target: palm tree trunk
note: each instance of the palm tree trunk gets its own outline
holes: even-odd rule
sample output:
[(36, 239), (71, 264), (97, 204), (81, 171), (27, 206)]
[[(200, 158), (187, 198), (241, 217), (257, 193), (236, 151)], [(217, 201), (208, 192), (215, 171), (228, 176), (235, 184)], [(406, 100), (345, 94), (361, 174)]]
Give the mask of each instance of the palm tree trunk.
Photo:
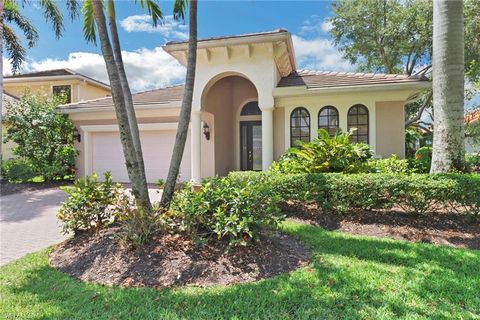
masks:
[(448, 172), (454, 170), (464, 170), (464, 157), (465, 153), (464, 138), (464, 42), (463, 1), (447, 0), (435, 0), (433, 4), (433, 94), (433, 102), (435, 117), (434, 122), (433, 151), (431, 173)]
[(108, 0), (108, 13), (109, 23), (112, 40), (113, 52), (119, 75), (129, 123), (132, 136), (133, 143), (135, 150), (136, 164), (139, 169), (142, 182), (142, 188), (148, 191), (143, 155), (140, 138), (139, 130), (136, 116), (133, 104), (132, 96), (125, 70), (121, 50), (116, 21), (115, 9), (113, 0)]
[(184, 92), (176, 135), (175, 143), (172, 155), (168, 174), (161, 201), (163, 208), (168, 208), (174, 192), (175, 185), (179, 172), (188, 133), (188, 127), (190, 122), (195, 76), (197, 49), (197, 0), (190, 0), (189, 17), (189, 33), (188, 56), (186, 79)]
[(122, 145), (128, 174), (132, 187), (132, 192), (136, 200), (137, 206), (149, 212), (151, 211), (151, 204), (149, 199), (148, 190), (142, 180), (139, 168), (137, 164), (135, 152), (130, 125), (127, 112), (120, 78), (110, 41), (106, 25), (106, 21), (103, 9), (103, 5), (101, 1), (92, 1), (93, 12), (98, 31), (102, 52), (106, 65), (112, 91), (112, 98), (114, 103), (120, 134), (120, 138)]

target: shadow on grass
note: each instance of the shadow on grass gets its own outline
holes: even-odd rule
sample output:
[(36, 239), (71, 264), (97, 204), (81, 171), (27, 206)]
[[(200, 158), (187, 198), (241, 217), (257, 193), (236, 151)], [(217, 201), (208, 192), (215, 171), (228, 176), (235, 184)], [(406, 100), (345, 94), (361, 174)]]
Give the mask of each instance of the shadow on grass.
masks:
[(79, 282), (49, 267), (45, 252), (30, 255), (16, 263), (0, 269), (0, 292), (3, 297), (0, 308), (4, 313), (33, 319), (58, 318), (92, 319), (96, 318), (137, 319), (175, 319), (179, 318), (198, 319), (309, 319), (427, 317), (432, 318), (473, 318), (480, 313), (480, 252), (351, 236), (302, 225), (286, 224), (285, 230), (304, 240), (312, 249), (314, 256), (311, 265), (287, 274), (258, 282), (227, 287), (168, 289), (144, 289), (108, 287)]

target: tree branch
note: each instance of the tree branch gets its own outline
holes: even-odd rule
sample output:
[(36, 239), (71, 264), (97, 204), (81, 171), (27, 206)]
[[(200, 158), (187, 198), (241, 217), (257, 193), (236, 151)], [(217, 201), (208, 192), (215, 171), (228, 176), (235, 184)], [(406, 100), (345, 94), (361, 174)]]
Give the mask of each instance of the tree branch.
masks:
[(419, 121), (421, 118), (423, 114), (423, 113), (428, 106), (433, 95), (433, 91), (431, 90), (430, 90), (428, 95), (423, 104), (414, 117), (413, 117), (405, 122), (405, 127), (407, 127)]

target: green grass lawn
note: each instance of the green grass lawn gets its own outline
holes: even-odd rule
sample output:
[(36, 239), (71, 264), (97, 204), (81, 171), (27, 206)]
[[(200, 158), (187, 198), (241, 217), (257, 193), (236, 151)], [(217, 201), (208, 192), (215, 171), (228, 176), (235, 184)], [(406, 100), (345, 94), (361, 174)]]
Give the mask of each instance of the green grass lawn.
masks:
[(480, 251), (473, 251), (347, 235), (299, 224), (285, 223), (283, 229), (301, 238), (313, 249), (313, 260), (311, 265), (287, 274), (255, 283), (226, 287), (167, 289), (129, 289), (88, 284), (77, 281), (49, 267), (46, 251), (29, 255), (0, 269), (0, 318), (59, 319), (226, 319), (378, 319), (400, 318), (415, 319), (421, 318), (440, 319), (480, 319)]

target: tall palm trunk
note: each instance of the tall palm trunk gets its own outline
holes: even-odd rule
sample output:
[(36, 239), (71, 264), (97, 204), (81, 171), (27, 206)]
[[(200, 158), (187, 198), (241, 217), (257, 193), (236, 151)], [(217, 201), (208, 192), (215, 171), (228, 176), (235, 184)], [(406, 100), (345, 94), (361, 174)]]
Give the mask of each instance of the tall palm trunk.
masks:
[(132, 192), (136, 200), (138, 206), (149, 212), (151, 211), (151, 205), (146, 185), (141, 176), (136, 158), (136, 154), (131, 131), (123, 90), (119, 73), (111, 45), (107, 29), (105, 16), (103, 10), (103, 5), (101, 1), (92, 1), (93, 12), (98, 31), (103, 56), (106, 64), (107, 72), (109, 77), (112, 93), (112, 98), (114, 103), (120, 134), (121, 141), (125, 158), (126, 166), (129, 178), (132, 184)]
[(114, 58), (116, 63), (123, 92), (123, 96), (125, 101), (125, 107), (127, 112), (135, 153), (136, 162), (140, 172), (139, 172), (142, 183), (142, 188), (148, 190), (144, 163), (139, 131), (138, 125), (134, 108), (132, 96), (125, 70), (121, 50), (116, 21), (115, 7), (113, 0), (108, 0), (108, 16), (113, 49)]
[(186, 142), (191, 114), (195, 76), (197, 49), (197, 0), (191, 0), (189, 6), (189, 32), (188, 55), (186, 79), (184, 92), (177, 130), (176, 135), (175, 143), (172, 155), (168, 174), (161, 201), (163, 207), (167, 209), (173, 196), (176, 180), (178, 176)]
[(435, 0), (433, 4), (433, 89), (434, 122), (433, 151), (431, 173), (438, 173), (464, 169), (464, 156), (465, 152), (464, 139), (464, 42), (463, 1), (453, 0)]

